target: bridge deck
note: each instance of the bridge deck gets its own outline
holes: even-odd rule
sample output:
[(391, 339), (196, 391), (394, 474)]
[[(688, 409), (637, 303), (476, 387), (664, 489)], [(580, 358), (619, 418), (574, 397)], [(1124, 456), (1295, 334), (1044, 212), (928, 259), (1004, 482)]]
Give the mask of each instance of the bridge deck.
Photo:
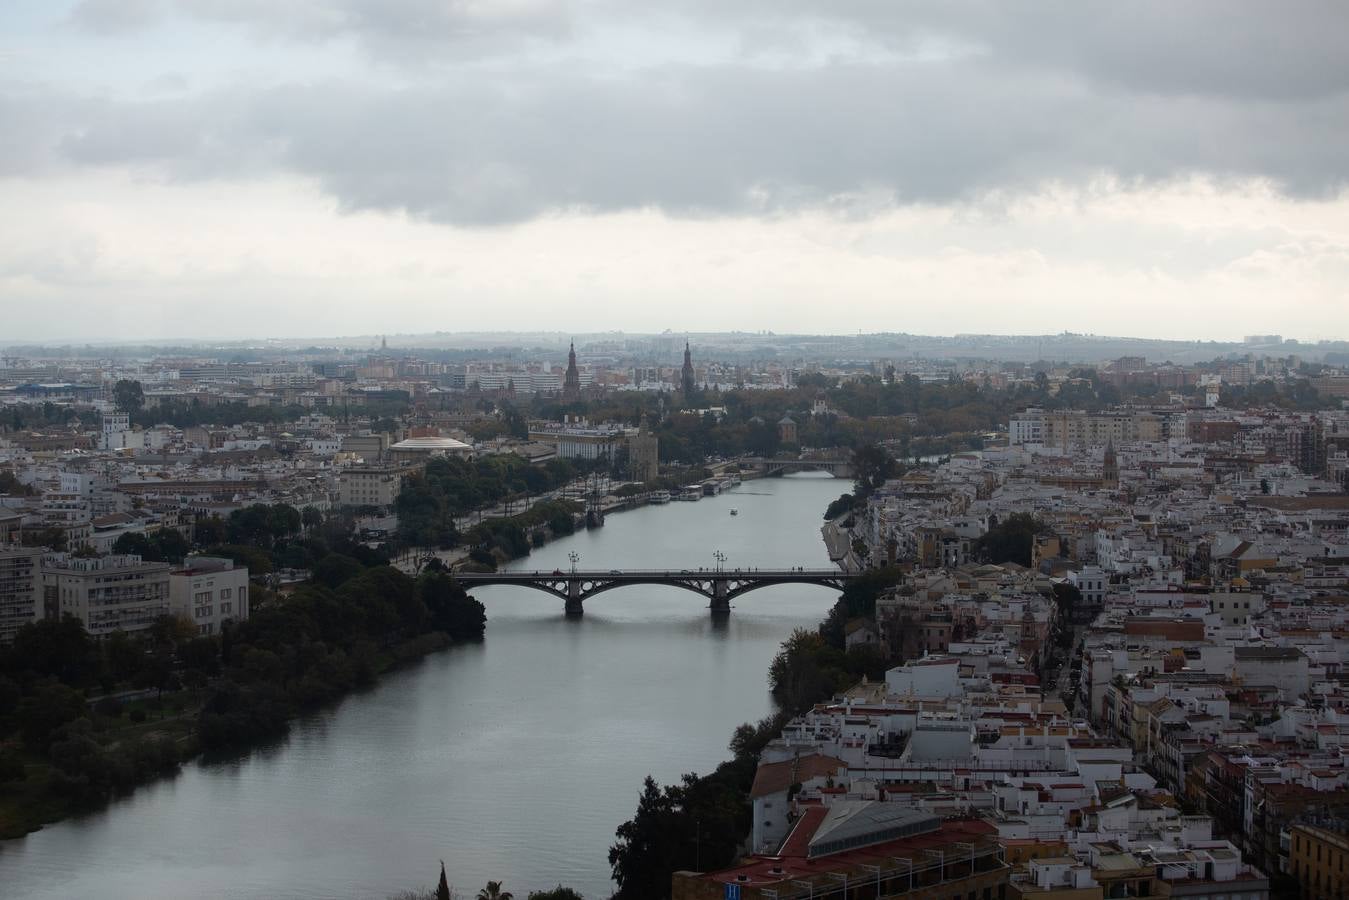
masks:
[(699, 569), (644, 569), (600, 570), (509, 570), (493, 572), (454, 572), (453, 577), (465, 580), (497, 579), (514, 577), (522, 579), (551, 578), (568, 578), (613, 580), (625, 577), (638, 577), (642, 578), (659, 577), (682, 578), (691, 576), (704, 578), (719, 577), (736, 579), (786, 577), (849, 578), (849, 574), (836, 568), (824, 569), (761, 569), (755, 568), (717, 569), (703, 568)]
[(743, 569), (560, 570), (547, 570), (456, 573), (452, 576), (467, 586), (518, 585), (544, 591), (564, 599), (568, 613), (580, 614), (583, 600), (598, 593), (627, 585), (666, 585), (692, 591), (709, 598), (714, 612), (728, 612), (731, 598), (757, 589), (782, 584), (810, 584), (841, 590), (856, 576), (836, 569)]

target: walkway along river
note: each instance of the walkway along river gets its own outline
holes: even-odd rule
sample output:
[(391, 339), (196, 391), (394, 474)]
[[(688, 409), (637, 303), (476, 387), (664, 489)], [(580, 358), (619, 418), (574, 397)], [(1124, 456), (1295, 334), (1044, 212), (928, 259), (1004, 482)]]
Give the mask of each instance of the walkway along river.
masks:
[[(733, 727), (771, 711), (765, 672), (779, 644), (796, 627), (817, 625), (837, 596), (831, 589), (785, 584), (738, 597), (729, 618), (714, 622), (703, 597), (679, 588), (631, 585), (587, 599), (584, 617), (566, 619), (561, 599), (516, 585), (476, 588), (489, 616), (485, 642), (439, 653), (322, 713), (297, 721), (288, 738), (230, 762), (188, 764), (179, 777), (151, 784), (106, 809), (0, 845), (0, 896), (6, 898), (373, 898), (433, 884), (442, 858), (457, 890), (471, 897), (490, 878), (519, 896), (563, 882), (595, 900), (612, 892), (606, 855), (616, 826), (633, 814), (645, 774), (671, 784), (685, 771), (707, 772), (725, 757)], [(523, 569), (567, 569), (569, 552), (580, 553), (582, 567), (598, 569), (714, 567), (719, 550), (729, 566), (825, 568), (829, 562), (820, 535), (822, 510), (849, 485), (826, 476), (805, 474), (751, 482), (718, 497), (612, 515), (604, 527), (550, 543), (514, 565)]]

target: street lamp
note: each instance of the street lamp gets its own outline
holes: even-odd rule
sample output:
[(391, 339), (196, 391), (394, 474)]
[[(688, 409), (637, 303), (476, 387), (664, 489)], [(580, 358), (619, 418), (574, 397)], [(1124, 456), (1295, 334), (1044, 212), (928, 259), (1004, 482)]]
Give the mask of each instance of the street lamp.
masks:
[(713, 554), (717, 564), (716, 569), (719, 573), (721, 571), (727, 557), (722, 551), (716, 550)]
[(577, 564), (580, 559), (580, 554), (574, 550), (568, 553), (568, 558), (570, 561), (571, 567), (571, 571), (574, 575), (577, 568)]

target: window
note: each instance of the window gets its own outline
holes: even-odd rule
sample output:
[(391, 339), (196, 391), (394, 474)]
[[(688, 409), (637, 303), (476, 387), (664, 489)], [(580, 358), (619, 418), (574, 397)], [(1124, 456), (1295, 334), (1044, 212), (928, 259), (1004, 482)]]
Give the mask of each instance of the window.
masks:
[(220, 591), (220, 599), (225, 600), (231, 599), (232, 595), (232, 588), (222, 588)]

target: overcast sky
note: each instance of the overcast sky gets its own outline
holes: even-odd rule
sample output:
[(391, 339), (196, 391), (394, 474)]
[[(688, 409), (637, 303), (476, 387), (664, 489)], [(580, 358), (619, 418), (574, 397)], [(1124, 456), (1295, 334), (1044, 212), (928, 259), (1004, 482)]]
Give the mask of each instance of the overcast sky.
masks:
[(1301, 338), (1349, 337), (1349, 5), (1342, 0), (1061, 2), (854, 0), (234, 0), (5, 0), (0, 6), (0, 340), (299, 336), (492, 329), (993, 332), (1076, 332), (1221, 339), (1271, 331)]

